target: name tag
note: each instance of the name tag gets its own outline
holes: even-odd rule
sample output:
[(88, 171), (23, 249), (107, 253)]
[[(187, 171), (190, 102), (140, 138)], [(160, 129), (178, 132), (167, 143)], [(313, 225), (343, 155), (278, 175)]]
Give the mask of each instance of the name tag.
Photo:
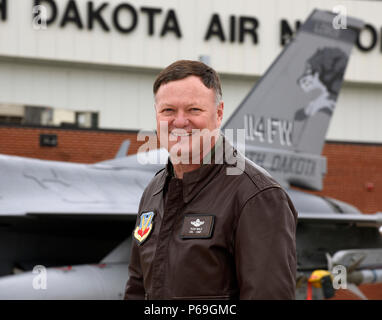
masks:
[(205, 215), (193, 214), (191, 215), (186, 215), (184, 218), (180, 236), (181, 238), (186, 239), (198, 238), (203, 239), (211, 238), (212, 237), (215, 215)]

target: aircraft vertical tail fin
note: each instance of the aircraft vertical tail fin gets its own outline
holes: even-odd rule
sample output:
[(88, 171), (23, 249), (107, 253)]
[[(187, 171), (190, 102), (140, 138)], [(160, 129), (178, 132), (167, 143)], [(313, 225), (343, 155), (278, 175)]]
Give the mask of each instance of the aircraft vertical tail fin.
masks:
[(363, 25), (363, 21), (348, 17), (346, 29), (334, 28), (333, 23), (336, 15), (328, 11), (315, 10), (300, 28), (295, 37), (284, 49), (267, 71), (251, 90), (247, 96), (226, 122), (223, 129), (245, 129), (245, 149), (247, 157), (263, 167), (282, 184), (288, 186), (292, 184), (318, 190), (322, 189), (322, 179), (326, 171), (326, 159), (321, 154), (329, 124), (343, 80), (351, 50)]
[(115, 157), (115, 158), (119, 158), (126, 157), (130, 146), (131, 141), (128, 139), (123, 141)]

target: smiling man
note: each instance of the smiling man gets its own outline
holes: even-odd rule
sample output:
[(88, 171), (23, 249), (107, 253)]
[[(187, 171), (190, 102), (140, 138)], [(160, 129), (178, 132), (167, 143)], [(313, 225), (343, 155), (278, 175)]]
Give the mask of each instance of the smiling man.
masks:
[[(220, 133), (224, 107), (219, 77), (214, 70), (201, 62), (182, 60), (170, 65), (159, 74), (153, 86), (158, 137), (161, 145), (167, 148), (170, 155), (166, 167), (159, 171), (144, 191), (140, 203), (136, 226), (134, 230), (128, 279), (125, 296), (128, 299), (295, 299), (296, 254), (295, 237), (297, 213), (285, 191), (262, 169), (237, 152)], [(235, 174), (229, 174), (229, 169), (236, 166), (240, 170)], [(239, 168), (238, 163), (246, 164)]]
[[(218, 78), (214, 79), (215, 88), (209, 88), (205, 86), (210, 84), (206, 80), (206, 85), (202, 82), (201, 78), (192, 74), (190, 69), (190, 75), (182, 79), (177, 79), (167, 82), (166, 75), (159, 76), (154, 86), (156, 109), (157, 130), (160, 143), (169, 150), (176, 175), (180, 179), (183, 177), (183, 173), (192, 171), (199, 167), (202, 159), (212, 148), (219, 136), (219, 130), (223, 116), (223, 111), (224, 105), (221, 99), (221, 90)], [(201, 74), (205, 65), (197, 63), (193, 67)], [(175, 71), (180, 65), (173, 65)], [(217, 75), (210, 75), (217, 77)]]

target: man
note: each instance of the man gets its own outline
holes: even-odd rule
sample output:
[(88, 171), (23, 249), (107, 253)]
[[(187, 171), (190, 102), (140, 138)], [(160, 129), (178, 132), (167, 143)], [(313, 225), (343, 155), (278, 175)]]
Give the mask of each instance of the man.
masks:
[[(283, 189), (261, 169), (238, 153), (232, 147), (219, 132), (223, 116), (224, 105), (221, 99), (221, 89), (219, 77), (213, 69), (200, 62), (181, 60), (170, 65), (159, 74), (154, 84), (155, 106), (158, 136), (161, 144), (169, 149), (170, 157), (166, 167), (157, 173), (142, 195), (133, 240), (125, 299), (293, 299), (295, 294), (296, 252), (295, 244), (296, 212), (289, 198)], [(227, 174), (234, 166), (239, 172)], [(241, 160), (244, 166), (238, 166)]]

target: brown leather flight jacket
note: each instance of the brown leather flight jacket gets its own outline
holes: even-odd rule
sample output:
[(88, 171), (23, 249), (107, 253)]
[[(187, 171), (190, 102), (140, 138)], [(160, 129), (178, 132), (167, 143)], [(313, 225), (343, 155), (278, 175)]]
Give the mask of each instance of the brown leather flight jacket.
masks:
[[(296, 243), (295, 238), (297, 219), (297, 213), (288, 195), (274, 180), (262, 172), (258, 166), (234, 151), (224, 155), (224, 161), (216, 162), (222, 164), (204, 164), (198, 169), (184, 174), (183, 179), (173, 177), (171, 163), (157, 173), (144, 192), (140, 203), (136, 226), (134, 231), (129, 270), (129, 278), (126, 286), (125, 299), (295, 299), (296, 253)], [(227, 168), (233, 167), (235, 157), (241, 157), (245, 164), (245, 168), (240, 174), (228, 175)]]

